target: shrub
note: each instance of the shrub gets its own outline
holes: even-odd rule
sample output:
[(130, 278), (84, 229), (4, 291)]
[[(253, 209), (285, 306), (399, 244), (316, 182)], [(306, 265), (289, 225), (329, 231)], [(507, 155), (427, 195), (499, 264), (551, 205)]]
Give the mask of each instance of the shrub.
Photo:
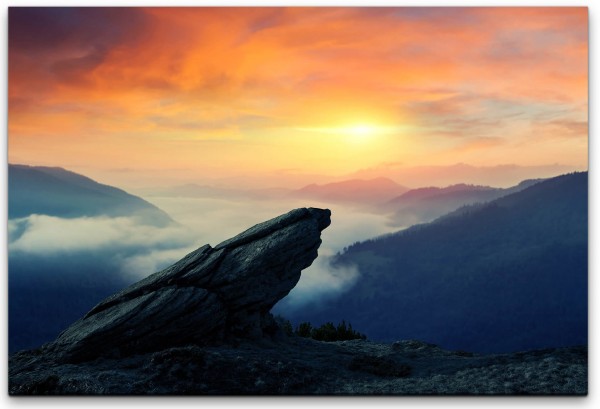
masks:
[(295, 332), (299, 336), (327, 342), (361, 339), (365, 340), (367, 339), (366, 335), (360, 333), (354, 330), (351, 324), (346, 325), (344, 320), (336, 326), (331, 322), (327, 322), (319, 327), (317, 328), (313, 328), (311, 323), (307, 322), (300, 323)]

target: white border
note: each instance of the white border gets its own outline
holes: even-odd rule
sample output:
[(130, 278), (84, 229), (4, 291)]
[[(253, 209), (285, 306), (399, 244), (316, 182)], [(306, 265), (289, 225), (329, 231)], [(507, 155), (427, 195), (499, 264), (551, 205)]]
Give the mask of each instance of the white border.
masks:
[[(39, 405), (50, 407), (102, 407), (109, 406), (117, 408), (138, 405), (153, 407), (162, 407), (166, 405), (176, 405), (182, 407), (229, 407), (233, 406), (256, 407), (306, 406), (327, 407), (362, 407), (366, 406), (389, 407), (434, 407), (438, 406), (463, 407), (479, 407), (483, 405), (491, 407), (527, 407), (598, 406), (599, 386), (598, 377), (597, 330), (596, 319), (600, 303), (593, 301), (598, 288), (598, 279), (594, 276), (598, 272), (597, 257), (599, 220), (593, 212), (599, 202), (600, 190), (593, 169), (593, 162), (598, 152), (592, 137), (596, 128), (594, 118), (599, 118), (598, 106), (593, 99), (598, 96), (598, 84), (593, 75), (597, 65), (598, 45), (597, 30), (594, 26), (595, 12), (598, 7), (593, 1), (521, 1), (515, 0), (493, 1), (385, 1), (311, 0), (287, 2), (268, 0), (207, 1), (179, 0), (167, 1), (147, 0), (107, 1), (46, 0), (24, 1), (7, 0), (6, 6), (204, 6), (208, 5), (223, 6), (416, 6), (589, 6), (590, 48), (589, 82), (590, 90), (589, 107), (590, 219), (589, 286), (590, 347), (589, 396), (585, 398), (547, 397), (520, 398), (514, 397), (500, 398), (467, 397), (451, 398), (405, 397), (383, 398), (260, 398), (245, 397), (241, 398), (147, 398), (125, 397), (99, 398), (9, 398), (7, 391), (7, 357), (8, 345), (7, 322), (8, 310), (6, 301), (0, 302), (1, 314), (3, 325), (0, 331), (0, 351), (3, 351), (0, 370), (0, 404), (4, 407), (31, 407)], [(0, 51), (1, 63), (0, 100), (3, 142), (0, 146), (4, 163), (0, 164), (0, 178), (3, 198), (0, 202), (0, 219), (6, 233), (7, 210), (6, 192), (7, 186), (7, 34), (8, 8), (1, 9)], [(6, 273), (6, 234), (0, 236), (0, 261), (1, 271)], [(7, 273), (2, 278), (2, 300), (7, 300)]]

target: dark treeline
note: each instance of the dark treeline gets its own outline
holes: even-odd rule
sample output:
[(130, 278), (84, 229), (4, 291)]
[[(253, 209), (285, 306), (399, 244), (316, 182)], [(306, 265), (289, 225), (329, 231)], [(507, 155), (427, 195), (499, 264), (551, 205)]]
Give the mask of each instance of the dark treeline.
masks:
[(359, 339), (366, 340), (367, 336), (353, 329), (352, 324), (342, 320), (337, 326), (332, 322), (327, 322), (318, 327), (314, 327), (310, 322), (300, 322), (294, 330), (290, 321), (282, 317), (278, 317), (277, 320), (280, 326), (288, 336), (293, 336), (293, 335), (305, 338), (311, 338), (320, 341), (329, 342), (350, 340)]

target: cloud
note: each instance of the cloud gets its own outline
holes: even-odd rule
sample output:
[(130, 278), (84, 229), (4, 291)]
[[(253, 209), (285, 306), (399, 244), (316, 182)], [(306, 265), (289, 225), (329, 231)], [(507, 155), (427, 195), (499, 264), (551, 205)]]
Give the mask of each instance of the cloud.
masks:
[(9, 243), (9, 251), (33, 253), (38, 254), (49, 254), (59, 252), (72, 252), (92, 250), (144, 248), (179, 247), (190, 241), (190, 233), (181, 227), (177, 226), (162, 228), (137, 224), (133, 218), (87, 217), (67, 219), (43, 215), (33, 215), (23, 219), (9, 220), (9, 230), (14, 236), (16, 231), (21, 230), (21, 234)]
[(310, 207), (329, 208), (332, 212), (332, 224), (322, 232), (322, 243), (319, 249), (319, 256), (310, 267), (302, 271), (300, 281), (288, 296), (280, 304), (277, 310), (289, 310), (299, 308), (307, 303), (338, 296), (354, 284), (361, 273), (354, 267), (332, 267), (329, 260), (333, 255), (354, 242), (392, 232), (399, 228), (390, 226), (386, 215), (369, 213), (343, 205), (317, 201), (289, 199), (273, 201), (261, 200), (239, 200), (154, 197), (149, 199), (172, 216), (175, 220), (196, 232), (201, 242), (214, 245), (256, 224), (299, 207)]
[(547, 136), (549, 135), (558, 138), (578, 138), (581, 140), (587, 141), (588, 135), (588, 122), (574, 119), (564, 119), (545, 121), (540, 121), (534, 124), (536, 132), (536, 134)]
[(180, 259), (185, 255), (195, 250), (198, 247), (192, 246), (182, 248), (159, 250), (151, 250), (138, 254), (130, 255), (126, 255), (118, 259), (119, 271), (126, 279), (136, 281), (152, 273), (160, 271)]
[[(58, 255), (67, 260), (77, 260), (77, 264), (86, 264), (85, 260), (91, 253), (95, 256), (88, 261), (96, 265), (99, 261), (106, 266), (112, 266), (113, 271), (107, 276), (107, 281), (111, 281), (113, 276), (122, 282), (133, 282), (168, 266), (199, 246), (192, 230), (180, 225), (172, 225), (161, 228), (137, 223), (135, 218), (86, 217), (70, 219), (66, 219), (42, 215), (33, 215), (25, 218), (8, 220), (9, 242), (8, 248), (11, 258), (34, 257), (38, 259), (52, 258)], [(44, 267), (38, 270), (43, 273)]]
[(14, 49), (41, 52), (48, 52), (76, 47), (86, 46), (93, 42), (102, 42), (107, 45), (115, 45), (132, 39), (134, 32), (139, 31), (147, 20), (143, 10), (136, 8), (114, 8), (84, 7), (78, 8), (56, 7), (14, 7), (9, 10), (9, 18), (11, 22), (9, 29), (9, 40)]
[(86, 217), (67, 219), (40, 215), (8, 220), (10, 351), (36, 347), (55, 338), (58, 333), (104, 298), (145, 277), (168, 266), (204, 244), (215, 245), (259, 223), (299, 207), (310, 206), (331, 207), (333, 223), (323, 232), (319, 256), (313, 265), (303, 271), (300, 281), (284, 303), (288, 309), (299, 308), (307, 303), (335, 297), (353, 285), (359, 277), (359, 272), (355, 267), (332, 268), (329, 263), (330, 257), (352, 242), (390, 231), (384, 216), (363, 213), (346, 207), (310, 201), (288, 200), (238, 200), (159, 197), (148, 197), (150, 201), (167, 212), (179, 223), (162, 228), (138, 224), (134, 218)]
[(134, 219), (105, 217), (65, 219), (41, 215), (33, 215), (25, 218), (8, 221), (9, 241), (8, 245), (9, 303), (9, 326), (10, 348), (12, 352), (20, 349), (36, 347), (55, 338), (58, 333), (103, 299), (151, 273), (163, 269), (192, 250), (192, 237), (186, 229), (179, 226), (159, 228), (137, 224)]
[(213, 246), (259, 223), (284, 213), (294, 208), (306, 206), (327, 207), (332, 210), (332, 225), (322, 232), (322, 242), (319, 252), (320, 256), (314, 264), (304, 271), (296, 290), (290, 296), (292, 300), (290, 305), (299, 305), (305, 300), (334, 295), (343, 291), (357, 278), (359, 272), (352, 269), (334, 269), (329, 266), (329, 257), (356, 241), (391, 232), (395, 228), (389, 226), (386, 216), (368, 213), (336, 204), (309, 201), (285, 200), (274, 201), (260, 200), (241, 201), (221, 199), (210, 199), (155, 197), (150, 200), (169, 213), (179, 224), (161, 228), (137, 224), (133, 218), (86, 217), (71, 219), (64, 219), (42, 215), (33, 215), (23, 219), (10, 220), (8, 224), (9, 238), (9, 252), (13, 257), (30, 256), (42, 257), (62, 254), (66, 257), (75, 257), (79, 254), (92, 253), (106, 256), (106, 263), (116, 266), (114, 274), (121, 275), (128, 281), (134, 281), (166, 267), (207, 242)]
[(310, 304), (318, 303), (323, 301), (340, 295), (354, 284), (360, 276), (360, 272), (356, 266), (334, 266), (330, 263), (332, 254), (327, 249), (319, 251), (319, 256), (311, 266), (302, 272), (300, 281), (284, 299), (280, 301), (274, 309), (274, 313), (284, 313), (298, 309)]
[[(284, 167), (322, 166), (328, 174), (352, 171), (342, 166), (370, 166), (378, 161), (414, 160), (419, 150), (405, 145), (410, 134), (388, 139), (375, 153), (363, 152), (355, 156), (339, 142), (332, 146), (288, 131), (293, 128), (342, 127), (355, 120), (392, 128), (410, 124), (425, 135), (422, 156), (432, 163), (445, 136), (464, 137), (502, 135), (512, 140), (521, 137), (515, 128), (527, 120), (531, 104), (566, 104), (571, 114), (557, 119), (564, 120), (587, 111), (587, 9), (575, 8), (264, 8), (11, 8), (9, 18), (9, 74), (10, 154), (42, 162), (50, 157), (67, 165), (81, 159), (99, 166), (168, 168), (175, 156), (182, 165), (203, 171), (222, 164), (221, 173), (263, 171)], [(486, 106), (504, 100), (524, 112), (524, 121), (512, 121), (508, 107)], [(443, 90), (446, 97), (434, 104), (432, 90)], [(71, 104), (75, 109), (60, 115), (52, 111)], [(539, 146), (538, 140), (528, 146), (529, 157)], [(510, 156), (509, 145), (497, 149)]]
[(55, 62), (51, 67), (52, 72), (56, 74), (61, 80), (70, 82), (77, 81), (80, 77), (84, 76), (103, 62), (109, 52), (104, 46), (96, 45), (84, 55), (65, 59)]

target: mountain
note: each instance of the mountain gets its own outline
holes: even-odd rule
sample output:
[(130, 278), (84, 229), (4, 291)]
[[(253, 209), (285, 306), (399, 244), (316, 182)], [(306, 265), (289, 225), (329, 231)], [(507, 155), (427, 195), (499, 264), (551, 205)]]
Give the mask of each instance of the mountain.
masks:
[(426, 166), (406, 166), (396, 163), (388, 163), (375, 167), (361, 170), (345, 176), (349, 178), (369, 179), (383, 176), (402, 183), (409, 180), (412, 186), (445, 186), (460, 183), (479, 185), (502, 186), (512, 186), (526, 179), (547, 178), (566, 173), (581, 170), (571, 166), (557, 164), (537, 166), (522, 166), (510, 164), (491, 166), (477, 166), (461, 163), (450, 165)]
[(366, 180), (358, 179), (349, 180), (325, 184), (323, 185), (311, 184), (290, 193), (292, 197), (316, 200), (326, 202), (337, 202), (357, 204), (374, 204), (389, 200), (407, 191), (408, 189), (387, 178), (379, 177), (378, 178)]
[(336, 299), (298, 311), (283, 311), (293, 322), (349, 319), (372, 339), (385, 341), (397, 339), (415, 338), (438, 344), (446, 348), (485, 352), (504, 352), (587, 343), (587, 324), (588, 176), (587, 172), (564, 175), (543, 181), (520, 191), (481, 205), (467, 207), (428, 224), (420, 225), (389, 235), (354, 244), (335, 259), (334, 266), (358, 266), (361, 275), (352, 288)]
[(57, 167), (38, 167), (23, 165), (9, 164), (8, 173), (8, 219), (26, 217), (33, 214), (40, 214), (66, 218), (101, 216), (108, 216), (112, 217), (125, 216), (135, 217), (140, 222), (161, 227), (173, 222), (167, 214), (155, 206), (140, 198), (115, 187), (104, 185), (82, 175)]
[(402, 226), (408, 226), (419, 223), (431, 221), (462, 206), (489, 201), (524, 189), (540, 181), (540, 179), (524, 181), (513, 187), (504, 189), (485, 186), (462, 184), (457, 184), (442, 188), (436, 187), (429, 187), (413, 189), (379, 206), (382, 211), (391, 213), (390, 217), (395, 225)]

